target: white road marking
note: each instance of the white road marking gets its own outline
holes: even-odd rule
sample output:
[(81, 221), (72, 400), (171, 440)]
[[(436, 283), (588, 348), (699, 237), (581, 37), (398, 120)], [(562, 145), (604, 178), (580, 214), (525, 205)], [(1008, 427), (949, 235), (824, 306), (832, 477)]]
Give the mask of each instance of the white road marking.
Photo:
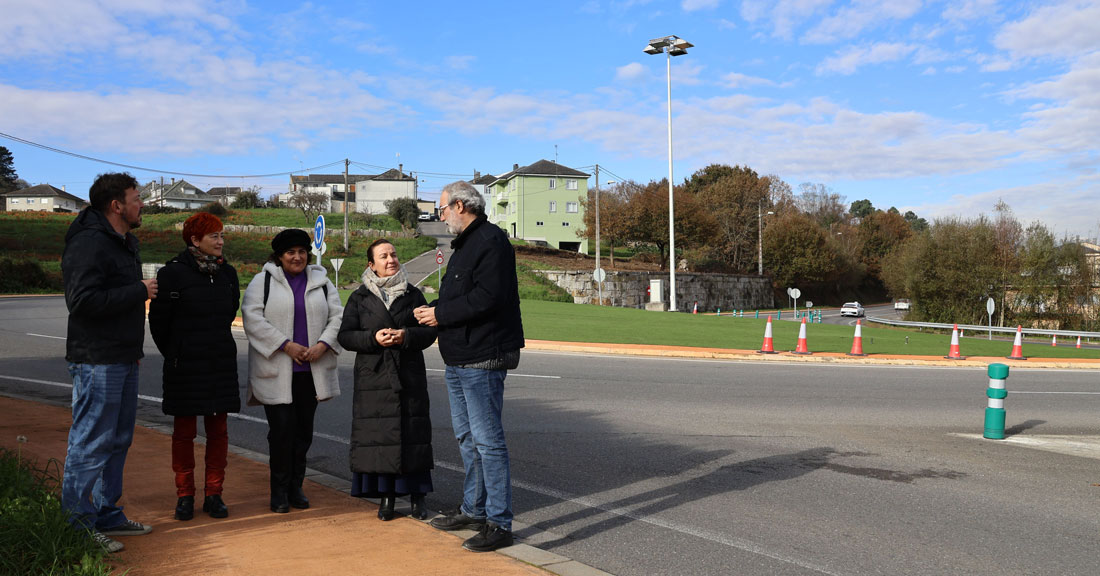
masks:
[(1040, 394), (1063, 395), (1100, 395), (1100, 392), (1093, 392), (1081, 391), (1077, 392), (1073, 391), (1025, 391), (1009, 390), (1010, 395), (1013, 394)]
[[(543, 375), (525, 374), (519, 373), (509, 372), (507, 376), (508, 378), (517, 377), (537, 378), (548, 379), (560, 379), (564, 377), (560, 376), (548, 375)], [(429, 368), (425, 371), (432, 372), (445, 372), (445, 369), (435, 369)]]
[(46, 338), (63, 340), (67, 340), (67, 338), (63, 337), (47, 335), (32, 333), (26, 333), (26, 335), (31, 336)]

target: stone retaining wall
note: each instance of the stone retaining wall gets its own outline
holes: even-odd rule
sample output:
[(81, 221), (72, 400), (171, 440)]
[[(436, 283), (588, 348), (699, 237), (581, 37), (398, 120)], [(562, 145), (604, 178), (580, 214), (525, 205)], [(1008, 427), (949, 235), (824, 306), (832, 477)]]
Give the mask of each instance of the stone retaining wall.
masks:
[[(754, 275), (678, 273), (677, 278), (677, 306), (682, 311), (691, 311), (693, 304), (698, 301), (699, 311), (732, 310), (737, 309), (750, 310), (775, 308), (771, 279)], [(668, 273), (613, 271), (607, 273), (603, 286), (603, 305), (622, 307), (644, 308), (649, 299), (647, 292), (651, 278), (664, 280), (662, 301), (668, 303)], [(598, 299), (598, 288), (591, 271), (542, 271), (538, 272), (572, 295), (575, 303), (595, 303)]]

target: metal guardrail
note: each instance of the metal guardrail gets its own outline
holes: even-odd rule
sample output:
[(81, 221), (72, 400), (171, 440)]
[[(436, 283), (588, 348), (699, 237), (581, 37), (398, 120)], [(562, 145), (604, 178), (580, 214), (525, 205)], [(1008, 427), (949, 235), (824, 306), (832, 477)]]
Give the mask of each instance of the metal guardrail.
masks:
[[(867, 316), (866, 321), (897, 326), (925, 328), (933, 328), (951, 330), (956, 324), (920, 322), (912, 322)], [(1028, 334), (1067, 337), (1100, 338), (1100, 332), (1093, 332), (1022, 328), (1022, 334)], [(1016, 328), (981, 325), (970, 325), (958, 324), (959, 328), (963, 330), (988, 333), (991, 331), (1001, 333), (1016, 334)]]

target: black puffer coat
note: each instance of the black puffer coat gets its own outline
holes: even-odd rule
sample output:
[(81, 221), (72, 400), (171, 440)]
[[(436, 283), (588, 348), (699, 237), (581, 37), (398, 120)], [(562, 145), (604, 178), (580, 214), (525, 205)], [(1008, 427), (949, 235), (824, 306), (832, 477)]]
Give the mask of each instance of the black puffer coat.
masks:
[(150, 333), (164, 358), (163, 373), (163, 412), (175, 416), (191, 416), (240, 411), (241, 404), (237, 370), (237, 347), (231, 329), (240, 302), (240, 290), (236, 270), (228, 264), (222, 264), (214, 276), (200, 271), (192, 254), (186, 249), (158, 272), (158, 297), (150, 302), (149, 317)]
[[(357, 352), (354, 368), (353, 416), (350, 455), (351, 471), (362, 473), (407, 474), (433, 469), (432, 433), (423, 349), (431, 345), (436, 337), (436, 328), (418, 325), (412, 310), (427, 303), (420, 291), (410, 284), (405, 294), (395, 299), (388, 311), (379, 298), (362, 286), (351, 295), (345, 307), (338, 340), (345, 349)], [(375, 333), (384, 328), (405, 328), (404, 344), (399, 347), (383, 347), (376, 342)]]

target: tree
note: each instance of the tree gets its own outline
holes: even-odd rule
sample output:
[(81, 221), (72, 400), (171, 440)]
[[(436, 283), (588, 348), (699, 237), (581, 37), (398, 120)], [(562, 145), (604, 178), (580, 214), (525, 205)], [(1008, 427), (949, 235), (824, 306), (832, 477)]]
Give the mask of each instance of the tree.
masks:
[(1023, 234), (1022, 226), (1016, 219), (1010, 207), (1003, 200), (999, 200), (995, 206), (994, 232), (995, 250), (994, 257), (1000, 276), (996, 297), (1000, 303), (1000, 320), (999, 325), (1004, 326), (1007, 303), (1007, 296), (1010, 282), (1017, 276), (1019, 268), (1019, 257), (1020, 245)]
[[(752, 271), (756, 260), (759, 219), (759, 210), (770, 210), (769, 194), (772, 183), (768, 178), (763, 178), (748, 167), (719, 165), (711, 165), (694, 173), (684, 186), (685, 192), (696, 196), (700, 204), (708, 208), (702, 217), (713, 222), (713, 233), (702, 243), (713, 256), (723, 261), (735, 271), (746, 273)], [(679, 200), (677, 202), (677, 220), (680, 220)]]
[[(626, 228), (626, 218), (625, 207), (627, 202), (624, 198), (625, 191), (638, 188), (638, 184), (632, 181), (619, 183), (608, 189), (600, 191), (600, 202), (599, 207), (601, 244), (607, 243), (611, 259), (609, 268), (614, 268), (614, 248), (617, 243), (622, 245)], [(595, 189), (589, 189), (588, 198), (580, 200), (583, 207), (585, 228), (576, 232), (578, 237), (584, 237), (589, 239), (592, 246), (595, 247), (596, 218)]]
[(913, 230), (917, 232), (920, 232), (928, 229), (928, 222), (923, 218), (919, 217), (912, 211), (907, 211), (904, 215), (904, 219), (908, 222)]
[(420, 213), (420, 209), (415, 199), (407, 197), (387, 200), (384, 203), (387, 213), (401, 224), (403, 231), (411, 230), (417, 226)]
[(842, 195), (835, 193), (829, 188), (823, 184), (804, 183), (799, 186), (800, 192), (796, 202), (800, 209), (815, 220), (820, 227), (827, 229), (838, 223), (848, 223), (848, 212), (844, 204), (845, 199)]
[[(876, 282), (881, 283), (883, 261), (889, 254), (900, 246), (913, 235), (912, 229), (898, 212), (884, 212), (879, 209), (864, 216), (855, 232), (860, 241), (860, 254), (859, 259), (866, 267), (867, 274)], [(894, 297), (903, 297), (907, 294), (895, 293)]]
[(6, 147), (0, 146), (0, 193), (2, 193), (20, 189), (17, 184), (18, 176), (14, 167), (14, 159), (12, 154)]
[(262, 206), (263, 202), (260, 196), (260, 187), (255, 185), (243, 190), (238, 194), (230, 206), (236, 209), (252, 209)]
[(831, 248), (825, 231), (808, 215), (795, 212), (776, 215), (764, 231), (765, 268), (772, 275), (775, 288), (799, 287), (805, 295), (811, 295), (813, 290), (822, 288), (835, 278), (837, 267), (837, 255)]
[(913, 308), (910, 313), (912, 319), (922, 321), (957, 323), (981, 323), (985, 310), (983, 303), (991, 294), (991, 287), (997, 286), (999, 273), (989, 257), (994, 249), (994, 233), (992, 224), (983, 217), (965, 221), (957, 218), (938, 220), (926, 230), (913, 236), (883, 261), (883, 276), (887, 289), (893, 294), (905, 294), (913, 301)]
[(308, 223), (311, 227), (319, 215), (328, 210), (329, 204), (329, 196), (322, 192), (311, 192), (299, 191), (292, 195), (289, 202), (293, 208), (297, 208), (303, 212), (307, 219)]
[(873, 213), (875, 210), (870, 200), (866, 199), (858, 200), (852, 203), (849, 212), (854, 216), (861, 219)]

